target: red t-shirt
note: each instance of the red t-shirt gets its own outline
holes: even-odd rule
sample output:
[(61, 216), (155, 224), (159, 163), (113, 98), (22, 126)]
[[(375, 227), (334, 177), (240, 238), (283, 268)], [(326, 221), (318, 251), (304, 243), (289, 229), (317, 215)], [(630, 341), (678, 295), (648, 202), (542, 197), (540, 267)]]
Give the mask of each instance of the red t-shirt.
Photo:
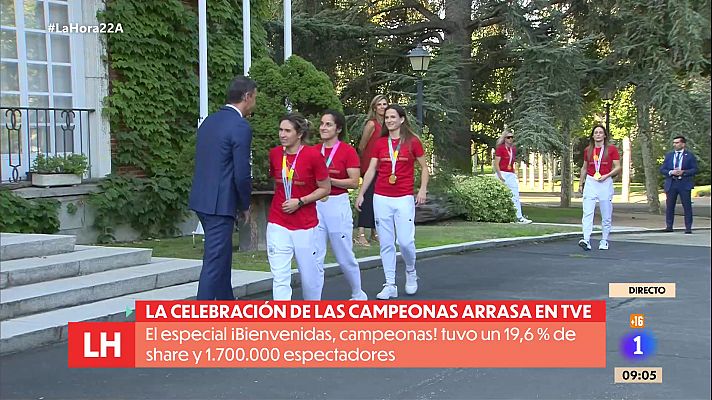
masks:
[(506, 144), (501, 144), (496, 148), (495, 155), (496, 156), (500, 157), (499, 166), (500, 171), (505, 172), (514, 172), (514, 161), (516, 158), (516, 149), (513, 145), (508, 149), (511, 150), (511, 160)]
[[(605, 175), (611, 172), (613, 168), (613, 160), (620, 160), (620, 156), (617, 148), (613, 145), (609, 145), (605, 156), (601, 162), (599, 172), (601, 175)], [(587, 166), (587, 174), (590, 176), (594, 176), (596, 171), (595, 168), (595, 162), (593, 158), (589, 161), (589, 146), (584, 151), (584, 161), (588, 163)], [(594, 156), (600, 156), (602, 148), (594, 148)]]
[[(341, 142), (328, 168), (329, 177), (337, 179), (344, 179), (348, 178), (347, 168), (359, 168), (360, 163), (358, 155), (355, 149), (350, 145), (344, 142)], [(347, 193), (346, 189), (340, 188), (333, 185), (330, 194), (331, 195), (337, 195)], [(324, 148), (323, 161), (325, 165), (334, 147), (330, 148)], [(315, 146), (316, 150), (321, 153), (323, 143)]]
[(375, 189), (375, 193), (383, 196), (394, 197), (399, 197), (414, 194), (414, 166), (417, 157), (423, 156), (424, 152), (422, 144), (417, 137), (413, 137), (409, 143), (403, 143), (399, 151), (398, 158), (395, 169), (396, 180), (396, 184), (390, 184), (389, 179), (392, 167), (389, 152), (388, 140), (391, 140), (394, 152), (400, 140), (393, 140), (386, 136), (380, 138), (376, 144), (372, 153), (373, 157), (378, 159), (377, 176)]
[(374, 130), (364, 150), (360, 156), (360, 160), (361, 176), (365, 175), (370, 163), (371, 157), (374, 147), (381, 135), (382, 125), (375, 119), (371, 120), (374, 124)]
[[(269, 152), (270, 176), (275, 180), (275, 191), (268, 218), (268, 222), (274, 223), (290, 230), (299, 230), (312, 228), (318, 225), (316, 206), (314, 202), (304, 205), (291, 214), (287, 214), (282, 211), (282, 205), (286, 200), (285, 189), (282, 180), (282, 168), (283, 146), (277, 146)], [(293, 177), (291, 198), (296, 199), (309, 195), (318, 188), (317, 181), (327, 180), (328, 174), (324, 160), (320, 153), (313, 147), (304, 145), (299, 153)], [(287, 154), (287, 167), (291, 167), (297, 154)]]

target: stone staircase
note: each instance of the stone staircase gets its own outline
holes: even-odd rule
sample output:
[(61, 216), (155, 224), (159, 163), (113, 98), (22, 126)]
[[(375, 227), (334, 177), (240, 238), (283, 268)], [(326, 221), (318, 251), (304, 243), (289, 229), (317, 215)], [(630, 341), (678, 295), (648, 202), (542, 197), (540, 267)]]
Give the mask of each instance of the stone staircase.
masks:
[[(75, 236), (0, 233), (0, 354), (16, 352), (44, 345), (66, 341), (68, 321), (127, 321), (126, 310), (133, 309), (136, 300), (174, 300), (195, 298), (202, 261), (152, 257), (152, 249), (99, 247), (75, 245)], [(238, 297), (271, 290), (271, 274), (264, 272), (234, 270), (232, 276), (234, 292)]]

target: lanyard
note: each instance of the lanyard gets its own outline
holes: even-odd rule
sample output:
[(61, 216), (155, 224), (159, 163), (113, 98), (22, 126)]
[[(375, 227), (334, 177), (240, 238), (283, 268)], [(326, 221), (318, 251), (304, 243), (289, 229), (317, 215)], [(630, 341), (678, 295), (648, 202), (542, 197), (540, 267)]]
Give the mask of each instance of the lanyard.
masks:
[(286, 148), (283, 148), (282, 169), (282, 181), (284, 186), (286, 199), (288, 200), (291, 199), (292, 190), (293, 176), (296, 166), (298, 157), (301, 150), (304, 146), (300, 146), (297, 152), (290, 168), (287, 170), (287, 157)]
[(391, 175), (395, 175), (395, 170), (396, 164), (398, 157), (399, 151), (401, 147), (401, 143), (402, 143), (400, 139), (398, 139), (399, 141), (397, 146), (395, 150), (393, 148), (391, 140), (389, 136), (388, 140), (389, 150), (389, 155), (391, 162)]
[[(340, 144), (340, 141), (337, 141), (335, 145), (333, 146), (330, 154), (326, 161), (326, 164), (327, 168), (329, 167), (332, 162), (338, 148)], [(324, 156), (325, 152), (325, 147), (326, 146), (322, 145), (321, 152), (322, 156)]]

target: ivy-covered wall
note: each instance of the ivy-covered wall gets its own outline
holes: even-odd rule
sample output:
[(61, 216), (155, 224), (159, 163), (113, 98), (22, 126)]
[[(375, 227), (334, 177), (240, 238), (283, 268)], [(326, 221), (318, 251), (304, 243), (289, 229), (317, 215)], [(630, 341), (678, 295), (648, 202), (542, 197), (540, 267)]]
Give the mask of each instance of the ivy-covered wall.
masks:
[[(178, 233), (176, 227), (187, 215), (187, 200), (191, 182), (199, 96), (198, 79), (198, 36), (197, 1), (187, 2), (172, 0), (149, 2), (137, 0), (111, 0), (106, 3), (106, 9), (99, 17), (100, 21), (122, 21), (124, 34), (113, 34), (106, 37), (111, 81), (110, 93), (105, 102), (115, 146), (112, 161), (114, 171), (129, 167), (139, 170), (138, 176), (113, 174), (100, 182), (102, 193), (93, 195), (89, 201), (95, 210), (95, 227), (100, 233), (99, 242), (114, 241), (114, 228), (127, 223), (144, 237), (170, 236)], [(270, 14), (268, 0), (251, 0), (252, 25), (251, 30), (253, 62), (250, 75), (258, 84), (257, 110), (250, 120), (254, 130), (253, 151), (253, 171), (255, 187), (269, 189), (267, 153), (269, 149), (278, 143), (278, 119), (286, 112), (285, 99), (289, 98), (294, 111), (299, 111), (315, 123), (314, 133), (318, 131), (316, 124), (319, 112), (327, 108), (343, 109), (328, 76), (300, 57), (294, 56), (280, 67), (269, 58), (264, 22)], [(242, 73), (242, 25), (241, 2), (232, 0), (209, 0), (208, 5), (208, 43), (209, 111), (213, 112), (225, 102), (225, 89), (232, 78)]]
[[(111, 175), (100, 183), (104, 193), (93, 196), (90, 201), (96, 209), (95, 225), (102, 234), (99, 241), (112, 241), (112, 227), (127, 223), (144, 236), (160, 236), (175, 234), (175, 225), (185, 217), (188, 191), (190, 187), (199, 98), (198, 79), (198, 30), (197, 1), (166, 0), (162, 1), (124, 0), (108, 0), (105, 11), (98, 16), (100, 22), (121, 22), (125, 33), (106, 35), (111, 92), (105, 100), (105, 111), (109, 117), (112, 138), (115, 143), (112, 158), (112, 168), (115, 173), (122, 167), (131, 167), (141, 171), (141, 177)], [(241, 1), (211, 0), (207, 2), (208, 34), (209, 111), (215, 111), (224, 101), (227, 84), (234, 76), (242, 73), (242, 22)], [(252, 24), (251, 28), (253, 57), (267, 56), (266, 33), (263, 26), (268, 14), (268, 0), (252, 0), (251, 5)]]

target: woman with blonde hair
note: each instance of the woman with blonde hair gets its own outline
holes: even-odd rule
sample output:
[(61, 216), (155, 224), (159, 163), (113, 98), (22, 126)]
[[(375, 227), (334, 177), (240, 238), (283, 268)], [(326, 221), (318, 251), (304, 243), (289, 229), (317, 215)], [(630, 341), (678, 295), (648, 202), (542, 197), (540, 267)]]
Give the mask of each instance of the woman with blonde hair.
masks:
[[(360, 155), (360, 161), (361, 177), (364, 176), (368, 168), (374, 146), (381, 136), (381, 132), (383, 123), (385, 110), (389, 103), (386, 95), (377, 95), (371, 100), (366, 122), (358, 147)], [(371, 228), (371, 241), (379, 242), (374, 218), (373, 205), (374, 186), (370, 185), (364, 195), (364, 204), (358, 216), (357, 227), (358, 225), (358, 235), (355, 241), (357, 245), (368, 247), (370, 244), (365, 235), (365, 228)]]
[[(384, 115), (384, 122), (386, 129), (381, 133), (381, 137), (376, 144), (356, 202), (357, 209), (362, 209), (366, 188), (374, 182), (375, 189), (373, 205), (377, 229), (380, 237), (380, 254), (384, 268), (385, 282), (383, 289), (376, 297), (382, 300), (398, 297), (398, 291), (395, 281), (396, 269), (396, 239), (405, 264), (406, 279), (405, 292), (411, 296), (418, 291), (418, 277), (416, 273), (415, 223), (415, 206), (425, 203), (429, 178), (429, 172), (422, 143), (412, 130), (408, 122), (405, 110), (397, 104), (387, 106)], [(416, 161), (422, 169), (420, 187), (415, 197), (414, 192), (415, 167)]]
[(505, 128), (502, 134), (496, 142), (496, 148), (493, 163), (493, 169), (495, 176), (507, 186), (512, 191), (512, 200), (514, 204), (516, 212), (517, 223), (524, 224), (530, 224), (532, 221), (524, 217), (522, 213), (519, 192), (519, 187), (518, 178), (514, 167), (517, 152), (514, 143), (514, 135), (509, 129)]

